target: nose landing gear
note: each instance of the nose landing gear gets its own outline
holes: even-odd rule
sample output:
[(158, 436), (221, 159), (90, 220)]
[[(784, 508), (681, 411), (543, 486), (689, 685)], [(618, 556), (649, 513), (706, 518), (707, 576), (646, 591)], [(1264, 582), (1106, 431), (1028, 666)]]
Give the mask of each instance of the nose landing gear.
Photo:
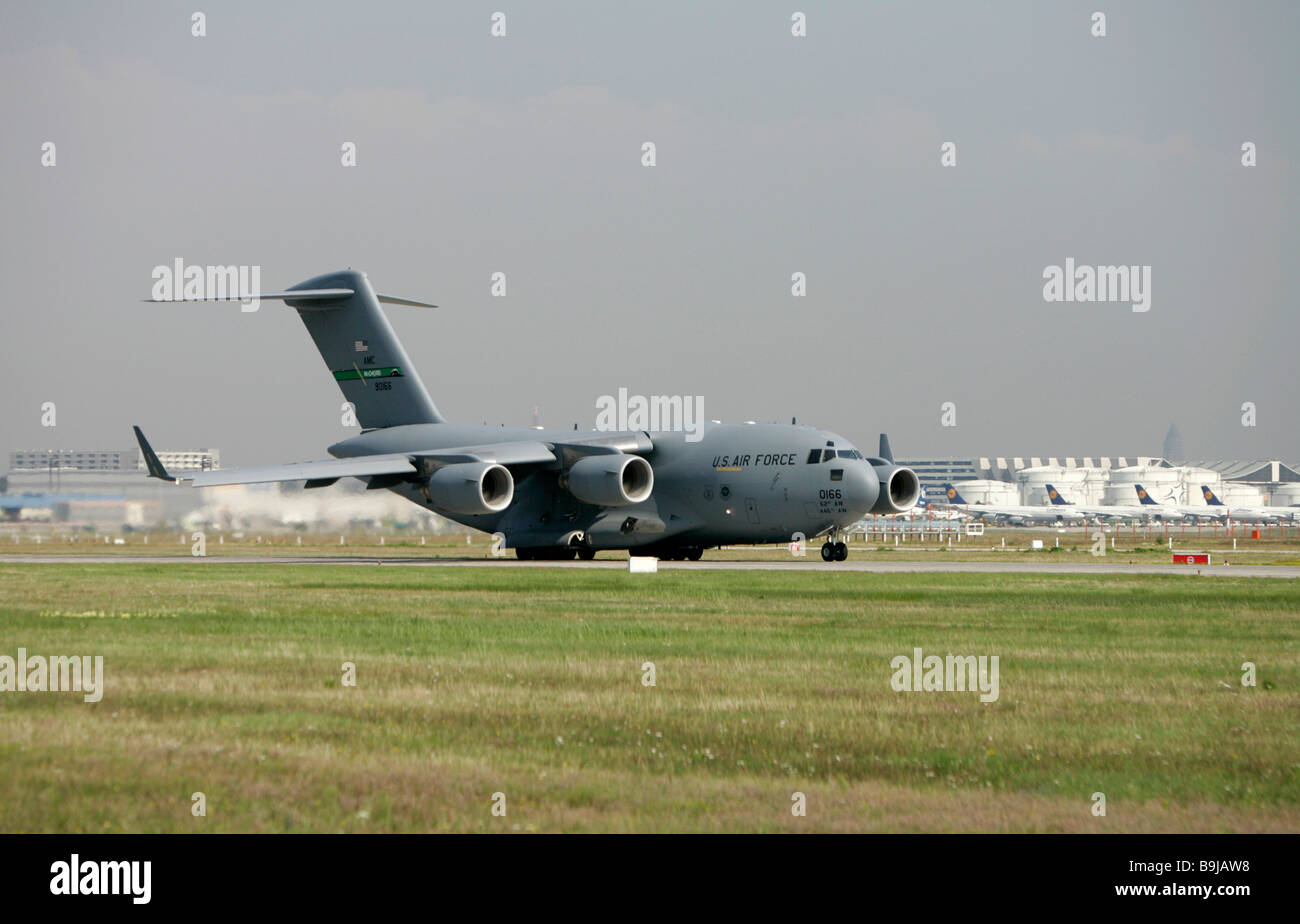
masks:
[(821, 556), (825, 562), (842, 562), (847, 560), (848, 554), (847, 544), (839, 539), (839, 532), (836, 528), (832, 533), (830, 539), (821, 546)]

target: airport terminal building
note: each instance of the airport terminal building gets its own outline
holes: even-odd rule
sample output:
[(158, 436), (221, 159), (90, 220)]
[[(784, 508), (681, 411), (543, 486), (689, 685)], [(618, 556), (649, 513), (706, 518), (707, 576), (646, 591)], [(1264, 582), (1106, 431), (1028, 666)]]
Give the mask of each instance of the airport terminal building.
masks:
[[(308, 529), (331, 525), (374, 527), (383, 523), (419, 526), (423, 531), (437, 533), (449, 528), (446, 521), (387, 491), (367, 491), (362, 482), (350, 479), (330, 487), (304, 492), (302, 482), (242, 485), (197, 489), (187, 483), (179, 485), (148, 477), (144, 458), (138, 447), (124, 450), (23, 450), (10, 453), (10, 471), (0, 479), (0, 522), (50, 522), (112, 530), (159, 527), (239, 529), (246, 525)], [(156, 451), (167, 472), (178, 475), (220, 468), (220, 451), (216, 449)]]
[[(0, 493), (11, 502), (5, 507), (11, 519), (26, 518), (84, 522), (115, 528), (123, 526), (140, 527), (173, 522), (190, 512), (200, 502), (197, 493), (148, 477), (142, 453), (137, 447), (123, 450), (20, 450), (11, 452), (9, 470), (0, 481)], [(183, 472), (220, 468), (220, 452), (216, 449), (159, 451), (159, 457), (170, 472)], [(23, 497), (31, 497), (31, 507), (19, 507)]]
[(1175, 463), (1161, 457), (1141, 456), (1110, 457), (978, 457), (962, 459), (931, 458), (898, 461), (916, 471), (927, 497), (941, 497), (944, 482), (960, 483), (963, 496), (973, 504), (1038, 505), (1048, 504), (1047, 485), (1052, 483), (1068, 502), (1093, 505), (1137, 504), (1136, 485), (1141, 484), (1158, 503), (1203, 504), (1200, 485), (1208, 485), (1228, 505), (1257, 506), (1300, 506), (1300, 464), (1288, 464), (1278, 460), (1212, 460)]

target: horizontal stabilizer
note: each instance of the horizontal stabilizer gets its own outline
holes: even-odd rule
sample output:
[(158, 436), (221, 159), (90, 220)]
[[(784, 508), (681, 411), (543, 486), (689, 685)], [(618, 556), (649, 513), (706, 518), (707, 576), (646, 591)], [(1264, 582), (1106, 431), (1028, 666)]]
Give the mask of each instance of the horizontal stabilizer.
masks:
[(321, 289), (305, 289), (276, 292), (189, 298), (183, 297), (160, 299), (150, 298), (143, 301), (157, 303), (225, 301), (248, 302), (258, 300), (340, 300), (354, 295), (354, 290), (349, 288), (323, 288)]
[[(152, 303), (209, 302), (231, 301), (248, 302), (259, 300), (314, 301), (328, 301), (345, 299), (355, 294), (355, 290), (348, 288), (323, 288), (319, 289), (305, 289), (263, 293), (232, 294), (219, 296), (165, 298), (161, 299), (152, 298), (143, 300)], [(436, 304), (391, 295), (375, 294), (380, 303), (414, 307), (437, 308)]]
[(437, 308), (437, 305), (421, 301), (394, 296), (376, 293), (377, 300), (382, 303), (414, 307)]

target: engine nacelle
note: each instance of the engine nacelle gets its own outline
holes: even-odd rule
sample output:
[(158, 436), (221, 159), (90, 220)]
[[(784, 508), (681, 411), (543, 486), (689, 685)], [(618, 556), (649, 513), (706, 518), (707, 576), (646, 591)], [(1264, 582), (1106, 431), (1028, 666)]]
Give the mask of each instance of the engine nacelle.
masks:
[(888, 464), (872, 466), (879, 478), (880, 490), (876, 502), (869, 512), (873, 514), (895, 514), (905, 512), (914, 507), (920, 497), (920, 485), (918, 476), (909, 468)]
[(574, 463), (565, 475), (564, 484), (577, 499), (587, 504), (616, 507), (637, 504), (649, 498), (653, 489), (653, 469), (649, 462), (640, 456), (622, 453), (585, 456)]
[(507, 508), (513, 499), (514, 487), (513, 477), (507, 468), (497, 463), (475, 462), (451, 464), (440, 468), (430, 477), (427, 487), (429, 500), (436, 508), (463, 515), (482, 515), (501, 512)]

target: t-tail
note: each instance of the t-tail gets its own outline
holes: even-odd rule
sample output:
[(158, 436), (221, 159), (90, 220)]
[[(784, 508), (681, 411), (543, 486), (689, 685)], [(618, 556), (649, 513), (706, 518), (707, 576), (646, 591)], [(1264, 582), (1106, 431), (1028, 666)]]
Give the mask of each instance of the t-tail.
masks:
[(1149, 496), (1149, 494), (1143, 486), (1140, 484), (1135, 484), (1135, 488), (1140, 504), (1145, 505), (1158, 505), (1156, 501)]
[(944, 488), (947, 499), (950, 504), (959, 505), (968, 505), (968, 503), (951, 483), (945, 483)]
[(231, 294), (222, 297), (154, 299), (148, 301), (226, 301), (260, 299), (282, 300), (297, 311), (345, 399), (352, 404), (358, 424), (364, 429), (444, 422), (379, 304), (383, 303), (421, 307), (437, 307), (429, 303), (375, 293), (364, 273), (352, 269), (318, 276), (280, 292)]
[(1207, 485), (1202, 485), (1201, 490), (1204, 498), (1208, 506), (1225, 506), (1223, 503)]
[(1046, 485), (1048, 497), (1052, 505), (1061, 505), (1068, 506), (1069, 502), (1064, 499), (1059, 492), (1051, 483)]

